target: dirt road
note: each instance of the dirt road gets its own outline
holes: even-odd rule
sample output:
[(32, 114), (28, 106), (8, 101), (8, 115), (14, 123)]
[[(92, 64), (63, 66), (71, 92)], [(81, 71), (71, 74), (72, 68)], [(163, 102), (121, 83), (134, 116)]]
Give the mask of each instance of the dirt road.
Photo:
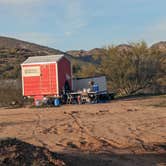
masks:
[[(105, 160), (111, 160), (112, 165), (116, 164), (117, 166), (121, 161), (125, 166), (125, 162), (129, 164), (137, 165), (139, 162), (143, 165), (166, 165), (166, 109), (165, 105), (166, 101), (166, 96), (157, 96), (159, 97), (139, 98), (135, 99), (117, 100), (105, 104), (83, 105), (67, 105), (57, 108), (31, 108), (9, 109), (0, 109), (0, 138), (11, 137), (11, 138), (15, 137), (20, 140), (30, 143), (36, 146), (43, 146), (52, 151), (67, 154), (72, 152), (73, 155), (81, 153), (86, 155), (88, 153), (102, 156)], [(119, 158), (114, 159), (117, 154)]]

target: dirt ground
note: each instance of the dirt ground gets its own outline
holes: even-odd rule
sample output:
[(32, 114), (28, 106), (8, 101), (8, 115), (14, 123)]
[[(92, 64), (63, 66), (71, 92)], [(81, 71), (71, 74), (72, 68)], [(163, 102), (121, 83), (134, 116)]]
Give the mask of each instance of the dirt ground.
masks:
[(133, 166), (137, 165), (146, 166), (162, 166), (166, 165), (166, 96), (159, 96), (155, 97), (144, 97), (110, 101), (110, 103), (99, 104), (71, 105), (67, 105), (56, 108), (28, 108), (10, 109), (0, 108), (0, 138), (16, 138), (27, 143), (33, 144), (35, 146), (44, 147), (53, 152), (60, 153), (64, 160), (68, 161), (69, 165), (116, 165)]

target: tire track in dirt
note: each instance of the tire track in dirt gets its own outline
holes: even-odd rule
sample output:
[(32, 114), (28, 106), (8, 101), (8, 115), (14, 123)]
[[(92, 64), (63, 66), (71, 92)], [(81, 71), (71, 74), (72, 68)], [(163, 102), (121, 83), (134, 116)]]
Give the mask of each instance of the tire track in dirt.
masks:
[(38, 142), (44, 147), (48, 149), (52, 149), (51, 148), (49, 145), (39, 138), (38, 137), (36, 132), (37, 130), (40, 126), (41, 118), (41, 116), (38, 112), (36, 115), (37, 119), (35, 127), (33, 130), (32, 134), (36, 141)]
[(152, 119), (156, 121), (154, 121), (149, 123), (148, 121), (145, 123), (144, 123), (137, 125), (136, 129), (132, 129), (132, 127), (129, 123), (128, 126), (129, 126), (128, 128), (133, 136), (132, 139), (133, 137), (138, 144), (135, 148), (136, 149), (138, 149), (138, 146), (142, 148), (145, 152), (155, 151), (158, 152), (161, 148), (153, 143), (149, 144), (145, 143), (140, 137), (140, 135), (141, 135), (146, 132), (150, 130), (151, 131), (153, 129), (155, 129), (159, 127), (161, 122), (161, 119), (165, 119), (166, 117), (159, 117), (161, 118), (154, 119)]
[[(68, 115), (70, 115), (80, 129), (82, 131), (80, 132), (86, 135), (96, 142), (100, 145), (100, 150), (101, 150), (105, 147), (107, 148), (103, 151), (112, 152), (119, 150), (123, 150), (115, 145), (115, 144), (119, 144), (114, 140), (109, 140), (103, 137), (97, 137), (91, 134), (91, 132), (87, 129), (89, 128), (84, 127), (82, 124), (81, 120), (77, 117), (73, 114), (75, 113), (68, 113)], [(109, 149), (110, 148), (112, 149)]]
[[(37, 129), (40, 128), (44, 131), (45, 130), (52, 130), (50, 129), (55, 128), (56, 124), (53, 125), (48, 128), (47, 128), (43, 126), (41, 126), (40, 122), (41, 124), (41, 116), (38, 112), (36, 115), (37, 119), (35, 127), (33, 130), (32, 134), (36, 141), (38, 142), (44, 147), (50, 150), (53, 148), (48, 144), (46, 143), (41, 139), (39, 138), (37, 133), (36, 132)], [(65, 148), (65, 146), (63, 144), (57, 143), (54, 145), (59, 146)], [(48, 132), (49, 134), (49, 131)]]
[(128, 129), (130, 130), (132, 135), (133, 135), (132, 140), (134, 137), (134, 141), (135, 140), (137, 145), (135, 147), (133, 151), (136, 152), (134, 151), (138, 149), (139, 146), (142, 150), (146, 151), (151, 148), (149, 147), (148, 149), (147, 145), (145, 145), (144, 141), (139, 138), (139, 135), (142, 135), (139, 133), (140, 134), (136, 133), (138, 130), (138, 129), (135, 130), (130, 127)]
[[(146, 152), (152, 152), (156, 151), (156, 152), (160, 150), (161, 149), (157, 148), (159, 147), (152, 144), (147, 144), (142, 140), (139, 138), (139, 134), (136, 132), (138, 131), (137, 129), (135, 130), (130, 127), (129, 126), (129, 131), (130, 129), (132, 136), (133, 134), (134, 140), (139, 144), (135, 145), (131, 146), (132, 147), (127, 147), (123, 148), (119, 147), (120, 145), (116, 140), (112, 139), (108, 139), (104, 137), (99, 137), (95, 136), (89, 131), (87, 127), (84, 127), (81, 120), (76, 116), (74, 111), (74, 113), (70, 112), (72, 113), (68, 113), (72, 118), (79, 128), (80, 128), (81, 132), (82, 133), (86, 135), (99, 144), (100, 144), (100, 150), (102, 150), (113, 153), (122, 152), (129, 152), (135, 154), (135, 153), (139, 148), (142, 152), (142, 150)], [(159, 121), (165, 118), (166, 117), (160, 117), (162, 118), (158, 118), (157, 121)], [(150, 124), (147, 125), (151, 125), (151, 122)], [(155, 120), (157, 119), (153, 119)], [(140, 125), (142, 125), (141, 123)], [(153, 122), (152, 123), (153, 125)]]

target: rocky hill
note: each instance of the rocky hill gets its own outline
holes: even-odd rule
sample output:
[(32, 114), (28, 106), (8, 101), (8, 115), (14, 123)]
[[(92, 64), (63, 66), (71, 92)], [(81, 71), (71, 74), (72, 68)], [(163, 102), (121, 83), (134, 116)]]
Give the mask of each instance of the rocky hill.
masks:
[(55, 49), (39, 45), (32, 43), (27, 42), (11, 38), (4, 37), (0, 37), (0, 78), (15, 78), (19, 76), (20, 72), (20, 63), (21, 63), (30, 56), (39, 56), (51, 54), (59, 54), (63, 53), (62, 51)]
[[(21, 63), (30, 56), (42, 56), (50, 54), (59, 54), (64, 53), (64, 52), (57, 49), (51, 48), (28, 42), (6, 37), (0, 37), (0, 79), (9, 78), (18, 78), (20, 75), (20, 63)], [(77, 66), (77, 68), (80, 68), (80, 66), (85, 65), (91, 64), (95, 64), (99, 63), (95, 60), (94, 61), (93, 55), (99, 55), (99, 56), (104, 54), (104, 49), (102, 48), (93, 48), (95, 49), (87, 50), (72, 50), (65, 52), (66, 55), (70, 57), (73, 63), (73, 66)], [(160, 42), (155, 44), (154, 44), (150, 47), (156, 49), (157, 49), (162, 52), (166, 53), (166, 42)], [(121, 51), (128, 51), (130, 50), (132, 46), (127, 44), (122, 44), (117, 46), (117, 48)]]
[[(71, 55), (75, 57), (80, 57), (78, 58), (87, 59), (85, 58), (91, 56), (96, 55), (100, 55), (104, 54), (104, 49), (102, 48), (95, 48), (93, 49), (85, 51), (87, 50), (71, 50), (66, 52), (66, 53)], [(119, 44), (121, 45), (117, 45), (116, 48), (120, 51), (130, 51), (132, 47), (131, 45), (127, 44)]]
[[(89, 63), (94, 63), (92, 57), (90, 57), (94, 54), (100, 53), (101, 55), (102, 49), (97, 48), (89, 51), (90, 52), (82, 51), (83, 50), (77, 51), (72, 51), (64, 52), (60, 50), (43, 46), (36, 44), (12, 38), (4, 37), (0, 37), (0, 79), (9, 78), (18, 78), (20, 75), (20, 64), (26, 59), (30, 56), (42, 56), (50, 54), (66, 54), (72, 61), (74, 65), (80, 66), (85, 65)], [(86, 57), (84, 56), (86, 53)]]
[(156, 43), (151, 46), (151, 48), (159, 50), (161, 52), (166, 53), (166, 41), (163, 41)]
[(78, 57), (91, 56), (95, 54), (102, 54), (103, 53), (103, 49), (101, 48), (95, 48), (93, 49), (88, 51), (84, 50), (72, 50), (65, 52), (73, 56)]
[[(81, 57), (82, 59), (86, 59), (84, 58), (87, 57), (98, 54), (98, 55), (102, 55), (104, 50), (103, 48), (93, 48), (95, 49), (87, 50), (72, 50), (65, 52), (75, 57), (79, 57), (79, 58)], [(166, 53), (166, 41), (162, 41), (154, 44), (150, 47), (149, 48), (155, 49), (160, 51), (161, 52)], [(121, 45), (117, 45), (116, 48), (120, 51), (130, 51), (132, 47), (131, 45), (127, 44), (119, 44)]]
[(62, 51), (55, 49), (44, 46), (43, 46), (36, 44), (20, 40), (12, 38), (4, 37), (0, 37), (0, 49), (3, 50), (8, 49), (12, 50), (12, 49), (16, 51), (17, 52), (21, 51), (25, 53), (29, 51), (35, 52), (36, 54), (36, 52), (45, 54), (52, 53), (62, 53)]

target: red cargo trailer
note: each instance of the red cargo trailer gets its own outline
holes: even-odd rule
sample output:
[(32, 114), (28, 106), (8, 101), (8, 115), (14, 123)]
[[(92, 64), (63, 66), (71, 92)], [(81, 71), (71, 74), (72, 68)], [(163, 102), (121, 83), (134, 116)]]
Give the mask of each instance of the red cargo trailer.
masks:
[(68, 88), (72, 89), (72, 72), (71, 63), (69, 59), (64, 55), (49, 55), (47, 56), (40, 56), (30, 57), (25, 61), (21, 64), (22, 74), (22, 88), (23, 96), (32, 97), (36, 100), (38, 99), (42, 99), (47, 96), (50, 97), (55, 97), (60, 95), (67, 85), (69, 87)]

